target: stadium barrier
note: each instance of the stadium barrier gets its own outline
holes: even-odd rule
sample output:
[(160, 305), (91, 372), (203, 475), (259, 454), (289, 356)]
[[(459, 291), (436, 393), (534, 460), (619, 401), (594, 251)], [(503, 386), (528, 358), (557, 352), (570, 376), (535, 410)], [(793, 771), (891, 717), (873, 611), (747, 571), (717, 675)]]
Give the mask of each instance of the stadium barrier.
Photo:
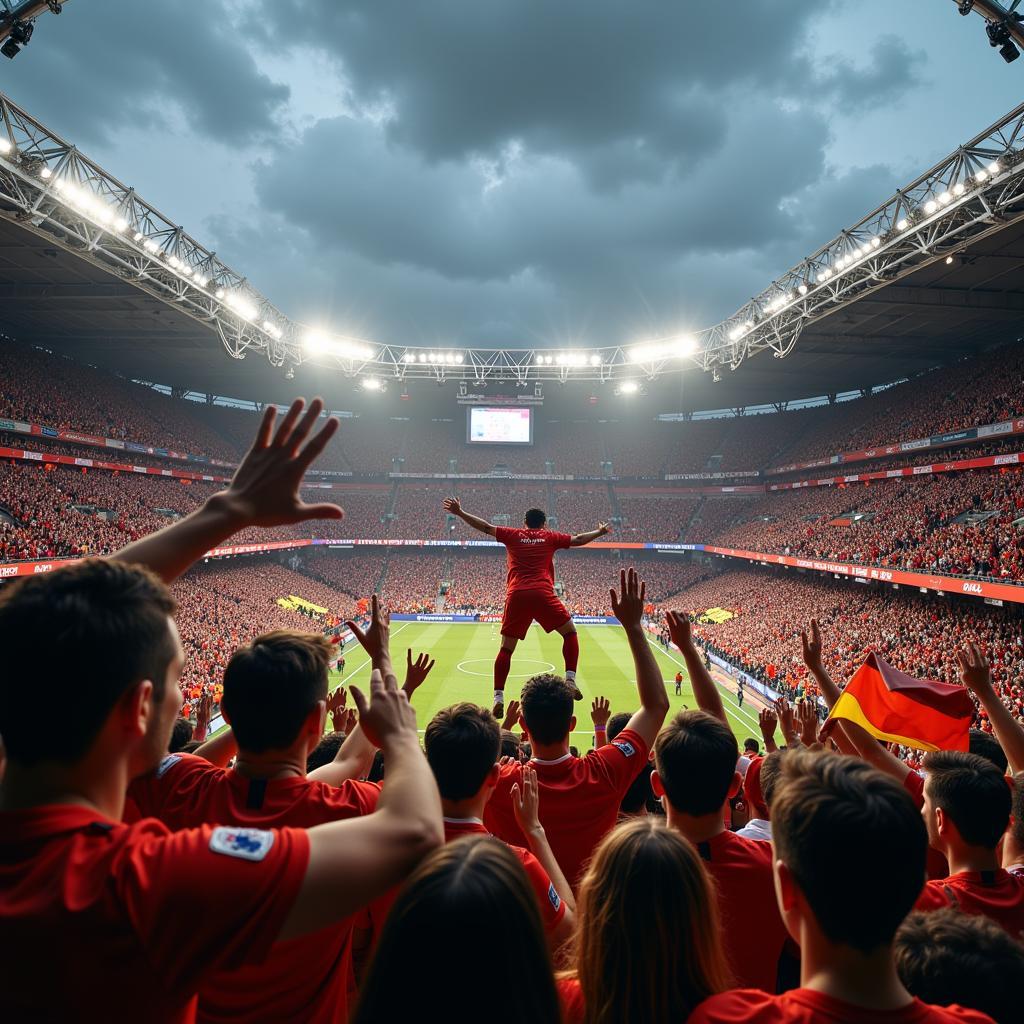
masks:
[(847, 483), (865, 482), (950, 472), (960, 472), (978, 469), (996, 468), (1005, 466), (1024, 465), (1024, 452), (1019, 452), (916, 466), (854, 474), (768, 485), (768, 491), (779, 491), (811, 487), (840, 485)]
[(976, 440), (1024, 433), (1024, 417), (991, 424), (980, 425), (976, 427), (865, 449), (836, 454), (815, 460), (774, 467), (766, 470), (765, 475), (773, 475), (840, 464), (874, 459)]

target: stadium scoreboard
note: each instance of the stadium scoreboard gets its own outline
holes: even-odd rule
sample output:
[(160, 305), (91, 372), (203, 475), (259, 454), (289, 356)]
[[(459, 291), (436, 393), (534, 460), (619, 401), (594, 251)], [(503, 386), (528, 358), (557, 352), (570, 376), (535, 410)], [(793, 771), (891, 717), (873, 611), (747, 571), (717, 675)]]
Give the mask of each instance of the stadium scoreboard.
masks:
[(533, 444), (533, 410), (529, 408), (472, 406), (467, 409), (467, 442), (473, 444), (528, 445)]

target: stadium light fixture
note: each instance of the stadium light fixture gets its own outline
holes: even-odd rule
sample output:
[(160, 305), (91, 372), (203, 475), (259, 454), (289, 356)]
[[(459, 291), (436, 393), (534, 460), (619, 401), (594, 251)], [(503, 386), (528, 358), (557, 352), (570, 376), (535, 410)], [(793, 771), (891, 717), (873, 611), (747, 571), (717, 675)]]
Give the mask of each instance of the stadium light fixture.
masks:
[(48, 166), (43, 166), (40, 171), (40, 177), (44, 180), (49, 180), (52, 176), (52, 171)]
[(596, 353), (590, 356), (590, 365), (595, 367), (601, 365), (602, 361), (602, 357)]
[(936, 212), (938, 208), (938, 203), (933, 199), (929, 199), (924, 206), (924, 211), (926, 215), (930, 216)]
[(965, 185), (961, 182), (957, 182), (953, 187), (952, 192), (955, 197), (959, 197), (963, 195), (966, 190)]
[(910, 226), (909, 220), (906, 218), (901, 218), (896, 225), (897, 230), (901, 232), (905, 232)]
[(7, 155), (13, 147), (8, 139), (0, 137), (0, 155)]
[(639, 386), (637, 382), (632, 380), (626, 380), (621, 383), (618, 390), (620, 394), (629, 395), (637, 393), (639, 389)]
[(382, 388), (382, 383), (377, 377), (368, 377), (363, 379), (362, 386), (364, 390), (375, 391), (380, 391)]
[(350, 339), (341, 339), (331, 338), (322, 331), (312, 330), (305, 335), (303, 342), (306, 351), (312, 355), (327, 355), (342, 358), (365, 360), (372, 360), (376, 354), (373, 349), (366, 345)]

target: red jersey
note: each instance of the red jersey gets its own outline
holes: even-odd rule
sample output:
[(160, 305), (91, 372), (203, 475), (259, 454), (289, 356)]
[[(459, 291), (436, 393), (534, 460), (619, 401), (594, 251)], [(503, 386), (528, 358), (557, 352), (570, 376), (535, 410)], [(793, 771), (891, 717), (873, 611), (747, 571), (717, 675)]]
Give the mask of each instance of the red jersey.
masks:
[(943, 879), (928, 881), (915, 906), (917, 910), (929, 911), (951, 906), (967, 914), (986, 916), (1006, 930), (1017, 941), (1024, 930), (1024, 879), (1001, 869), (993, 871), (960, 872)]
[(107, 820), (98, 811), (79, 805), (52, 805), (0, 813), (0, 933), (4, 938), (4, 955), (0, 959), (0, 990), (5, 1020), (73, 1020), (96, 1016), (108, 1022), (174, 1022), (191, 1020), (197, 992), (215, 973), (263, 963), (288, 916), (305, 875), (309, 857), (309, 840), (302, 829), (260, 830), (209, 826), (174, 832), (152, 818), (132, 824)]
[[(643, 739), (634, 731), (626, 728), (612, 741), (578, 759), (569, 753), (554, 761), (530, 760), (537, 774), (540, 802), (539, 815), (556, 859), (570, 885), (575, 889), (596, 846), (617, 822), (619, 806), (625, 793), (648, 760), (649, 750)], [(496, 788), (485, 809), (484, 823), (492, 833), (511, 845), (526, 846), (526, 841), (516, 821), (512, 805), (511, 789), (516, 782), (522, 784), (522, 765), (515, 763), (502, 767)]]
[(939, 1007), (926, 1004), (917, 999), (900, 1009), (885, 1011), (864, 1008), (806, 988), (799, 988), (780, 995), (751, 990), (735, 990), (709, 997), (690, 1015), (688, 1024), (994, 1024), (987, 1014), (957, 1006)]
[(585, 1024), (585, 1005), (580, 984), (577, 978), (573, 977), (557, 979), (556, 985), (562, 1016), (562, 1024)]
[(771, 843), (746, 838), (727, 830), (697, 845), (697, 849), (716, 885), (724, 947), (736, 984), (745, 988), (757, 988), (769, 992), (776, 992), (779, 963), (788, 935), (777, 906), (773, 876)]
[(553, 562), (554, 554), (557, 550), (569, 548), (571, 544), (571, 535), (543, 529), (496, 527), (495, 538), (507, 548), (507, 593), (525, 590), (541, 590), (554, 593), (554, 575)]
[[(299, 777), (265, 780), (248, 779), (236, 771), (220, 768), (192, 754), (169, 754), (154, 772), (131, 783), (128, 795), (142, 815), (156, 817), (173, 830), (209, 823), (265, 828), (287, 826), (304, 829), (329, 822), (370, 814), (375, 810), (380, 788), (372, 783), (347, 782), (337, 787)], [(209, 1024), (261, 1020), (341, 1021), (347, 1018), (347, 989), (351, 971), (352, 920), (275, 946), (260, 967), (214, 974), (200, 991), (198, 1019)]]

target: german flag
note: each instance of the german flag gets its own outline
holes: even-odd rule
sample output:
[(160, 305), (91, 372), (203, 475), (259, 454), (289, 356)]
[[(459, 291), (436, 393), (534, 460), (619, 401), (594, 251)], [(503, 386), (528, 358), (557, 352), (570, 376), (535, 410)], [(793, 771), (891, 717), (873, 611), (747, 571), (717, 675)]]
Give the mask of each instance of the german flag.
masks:
[(822, 735), (826, 737), (836, 720), (846, 719), (858, 724), (876, 738), (927, 751), (969, 749), (968, 733), (975, 708), (966, 687), (914, 678), (893, 668), (873, 651), (850, 680), (823, 726)]

